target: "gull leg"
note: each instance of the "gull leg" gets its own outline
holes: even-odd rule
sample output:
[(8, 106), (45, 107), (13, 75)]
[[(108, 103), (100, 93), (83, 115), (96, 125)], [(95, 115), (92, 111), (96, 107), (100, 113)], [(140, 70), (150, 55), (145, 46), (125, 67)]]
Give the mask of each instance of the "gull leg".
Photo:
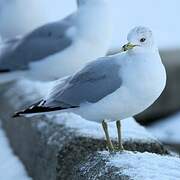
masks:
[(109, 151), (114, 151), (114, 148), (109, 136), (108, 130), (108, 126), (106, 122), (105, 121), (104, 119), (102, 122), (102, 126), (104, 131), (107, 143), (107, 148), (108, 146)]
[(119, 120), (117, 121), (116, 122), (117, 129), (118, 135), (118, 147), (119, 151), (123, 151), (124, 150), (122, 142), (121, 129), (121, 121)]

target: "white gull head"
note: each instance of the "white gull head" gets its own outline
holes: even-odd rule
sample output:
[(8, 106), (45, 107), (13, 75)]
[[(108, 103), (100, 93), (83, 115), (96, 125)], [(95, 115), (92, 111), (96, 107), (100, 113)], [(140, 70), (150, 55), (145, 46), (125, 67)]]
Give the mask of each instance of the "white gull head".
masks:
[(154, 39), (152, 31), (149, 28), (145, 27), (139, 26), (134, 28), (129, 32), (127, 39), (129, 43), (127, 44), (130, 44), (132, 48), (133, 47), (131, 51), (138, 52), (153, 51), (158, 50), (156, 45)]

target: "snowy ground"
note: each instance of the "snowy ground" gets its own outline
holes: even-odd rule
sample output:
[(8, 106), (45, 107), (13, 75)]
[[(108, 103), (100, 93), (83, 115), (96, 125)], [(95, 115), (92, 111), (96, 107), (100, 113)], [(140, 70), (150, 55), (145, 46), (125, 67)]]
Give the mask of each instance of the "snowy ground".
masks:
[(1, 123), (0, 126), (0, 180), (30, 180), (32, 179), (28, 177), (26, 172), (22, 164), (18, 158), (14, 155), (11, 149), (7, 138), (6, 137), (4, 132), (1, 127)]
[(180, 124), (180, 112), (174, 115), (164, 119), (159, 122), (154, 124), (149, 127), (148, 128), (149, 131), (161, 141), (166, 143), (175, 144), (180, 144), (180, 128), (179, 130)]
[(136, 152), (138, 153), (130, 152), (127, 151), (121, 154), (119, 153), (111, 156), (108, 152), (101, 152), (101, 153), (104, 157), (106, 160), (108, 157), (109, 163), (108, 161), (107, 166), (111, 166), (121, 168), (123, 174), (129, 176), (133, 178), (133, 180), (179, 180), (180, 178), (180, 159), (177, 157), (163, 156), (155, 154), (144, 152), (146, 153), (142, 153)]

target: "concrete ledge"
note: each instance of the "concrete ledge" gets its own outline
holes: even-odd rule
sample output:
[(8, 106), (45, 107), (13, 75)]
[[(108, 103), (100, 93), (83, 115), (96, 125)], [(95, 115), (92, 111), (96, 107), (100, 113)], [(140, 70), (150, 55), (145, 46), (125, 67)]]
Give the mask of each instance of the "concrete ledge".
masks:
[[(117, 179), (117, 168), (110, 167), (106, 173), (101, 170), (105, 167), (104, 160), (99, 157), (99, 155), (97, 160), (95, 154), (99, 151), (103, 151), (106, 149), (102, 131), (100, 125), (98, 124), (87, 121), (73, 115), (64, 114), (64, 115), (53, 117), (41, 116), (30, 118), (24, 118), (12, 119), (11, 116), (14, 111), (18, 110), (23, 106), (29, 105), (35, 99), (41, 96), (40, 90), (38, 91), (33, 82), (29, 83), (23, 82), (19, 82), (15, 83), (10, 83), (0, 87), (0, 97), (1, 101), (0, 112), (0, 118), (9, 138), (14, 151), (20, 158), (25, 165), (28, 171), (30, 176), (34, 178), (34, 180), (69, 180), (94, 179), (94, 176), (102, 172), (102, 174), (98, 179), (108, 180), (121, 179), (129, 179), (129, 177), (119, 173)], [(147, 151), (153, 153), (164, 154), (168, 154), (168, 150), (149, 134), (144, 128), (139, 125), (131, 118), (123, 121), (123, 139), (126, 150), (143, 152)], [(92, 171), (93, 175), (88, 174), (86, 168), (88, 168), (87, 164), (98, 160), (97, 169), (95, 165)], [(115, 144), (116, 141), (116, 130), (112, 123), (110, 126), (110, 133)], [(40, 89), (42, 90), (43, 86)]]
[(153, 180), (164, 179), (169, 179), (178, 180), (180, 176), (179, 170), (180, 166), (179, 162), (180, 162), (178, 157), (164, 156), (156, 155), (158, 154), (149, 153), (129, 152), (127, 151), (121, 154), (119, 153), (110, 154), (107, 152), (98, 152), (91, 155), (82, 163), (76, 167), (76, 172), (78, 172), (77, 178), (74, 179), (80, 180), (87, 179), (110, 180), (108, 179), (117, 180), (140, 180), (149, 179)]

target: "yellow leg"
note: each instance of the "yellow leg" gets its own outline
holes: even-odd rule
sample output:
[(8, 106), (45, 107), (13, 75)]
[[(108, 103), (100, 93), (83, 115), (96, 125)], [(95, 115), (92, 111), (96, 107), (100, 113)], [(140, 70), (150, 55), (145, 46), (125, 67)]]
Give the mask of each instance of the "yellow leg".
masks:
[(124, 150), (122, 142), (121, 129), (121, 121), (119, 120), (117, 121), (116, 122), (117, 129), (118, 135), (118, 149), (119, 151), (123, 151)]
[(108, 131), (108, 126), (106, 122), (105, 121), (105, 120), (102, 121), (102, 125), (105, 135), (107, 144), (107, 148), (108, 146), (109, 151), (114, 151), (114, 147), (110, 139)]

